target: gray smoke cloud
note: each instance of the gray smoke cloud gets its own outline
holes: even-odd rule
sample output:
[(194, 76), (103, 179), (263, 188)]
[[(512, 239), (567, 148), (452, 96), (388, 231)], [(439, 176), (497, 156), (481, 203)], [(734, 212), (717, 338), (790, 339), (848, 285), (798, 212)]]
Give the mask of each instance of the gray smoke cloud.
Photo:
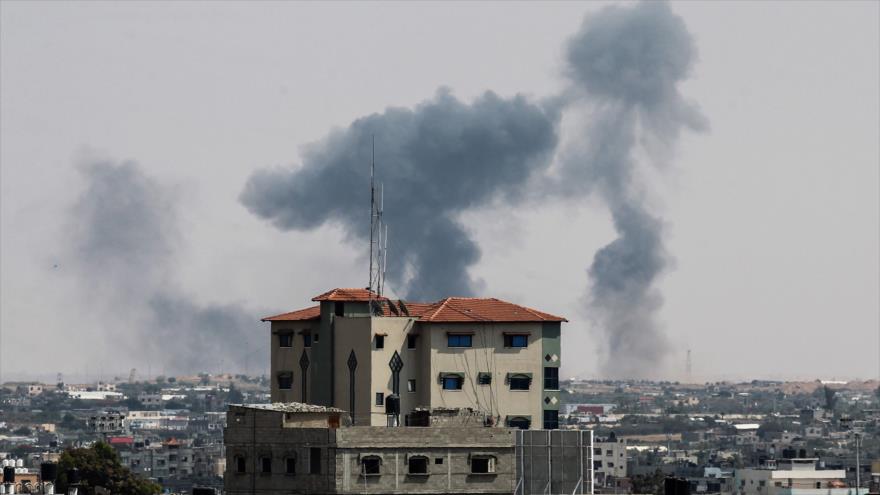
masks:
[(365, 247), (369, 234), (369, 187), (371, 140), (375, 136), (377, 177), (384, 185), (385, 221), (390, 227), (388, 279), (396, 293), (415, 300), (432, 300), (450, 295), (469, 296), (478, 291), (480, 283), (468, 274), (468, 268), (480, 259), (481, 251), (456, 216), (464, 210), (484, 205), (496, 198), (509, 202), (521, 197), (532, 175), (546, 167), (557, 143), (556, 127), (559, 114), (518, 96), (506, 100), (489, 91), (468, 105), (444, 90), (414, 108), (393, 108), (357, 120), (344, 129), (331, 133), (326, 139), (305, 149), (300, 167), (262, 170), (252, 174), (240, 198), (249, 210), (284, 230), (310, 230), (329, 222), (341, 223), (352, 240)]
[[(618, 238), (597, 252), (589, 269), (590, 286), (589, 311), (605, 344), (604, 373), (610, 376), (647, 376), (661, 363), (670, 345), (656, 316), (664, 301), (655, 284), (671, 260), (663, 246), (663, 221), (649, 211), (638, 172), (641, 161), (661, 167), (671, 159), (682, 130), (702, 130), (708, 125), (696, 106), (682, 98), (677, 86), (688, 77), (697, 52), (684, 23), (664, 2), (645, 2), (633, 6), (605, 8), (588, 17), (566, 46), (567, 90), (538, 105), (518, 96), (507, 100), (489, 92), (469, 105), (444, 92), (412, 109), (394, 108), (358, 120), (307, 149), (299, 167), (258, 171), (249, 179), (240, 199), (249, 210), (284, 230), (311, 230), (331, 221), (341, 224), (352, 240), (363, 242), (368, 236), (368, 180), (371, 135), (376, 135), (377, 165), (386, 187), (386, 220), (391, 226), (393, 259), (388, 276), (397, 292), (411, 298), (428, 300), (451, 295), (472, 295), (480, 285), (468, 275), (468, 268), (480, 259), (480, 250), (457, 219), (459, 213), (497, 199), (512, 206), (523, 200), (525, 186), (534, 186), (546, 198), (572, 199), (595, 193), (608, 205)], [(577, 138), (559, 146), (560, 115), (571, 116)]]
[(708, 125), (695, 105), (685, 100), (678, 91), (678, 85), (687, 78), (697, 55), (694, 43), (682, 19), (675, 15), (667, 3), (645, 2), (632, 7), (608, 7), (587, 18), (567, 47), (567, 74), (572, 87), (566, 96), (572, 109), (590, 114), (589, 122), (580, 132), (582, 138), (562, 152), (561, 174), (569, 193), (588, 190), (597, 192), (608, 205), (618, 237), (596, 253), (589, 269), (591, 313), (607, 345), (603, 369), (608, 376), (645, 377), (657, 370), (668, 350), (669, 343), (657, 318), (663, 299), (655, 285), (670, 260), (663, 243), (663, 221), (650, 213), (639, 179), (637, 154), (647, 157), (647, 161), (662, 167), (673, 154), (680, 132), (685, 129), (702, 130)]
[(86, 182), (86, 188), (70, 211), (71, 239), (71, 265), (84, 283), (82, 295), (93, 309), (101, 309), (115, 316), (113, 326), (104, 331), (105, 336), (127, 352), (108, 359), (119, 367), (148, 362), (169, 372), (236, 371), (244, 369), (251, 354), (266, 356), (266, 340), (259, 331), (258, 314), (234, 304), (212, 305), (199, 304), (175, 285), (176, 254), (183, 244), (178, 222), (178, 205), (173, 190), (154, 181), (134, 162), (118, 163), (99, 161), (82, 164), (79, 168)]

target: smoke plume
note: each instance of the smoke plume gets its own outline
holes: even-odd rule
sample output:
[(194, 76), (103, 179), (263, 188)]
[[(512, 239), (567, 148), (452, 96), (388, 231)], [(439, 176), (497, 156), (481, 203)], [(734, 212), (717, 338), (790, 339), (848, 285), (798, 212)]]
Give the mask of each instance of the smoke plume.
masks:
[(259, 313), (246, 311), (237, 305), (201, 305), (175, 286), (175, 254), (183, 244), (178, 223), (178, 207), (173, 191), (150, 178), (133, 161), (119, 164), (104, 161), (85, 164), (79, 167), (87, 186), (71, 210), (72, 242), (71, 264), (85, 283), (83, 296), (94, 310), (100, 308), (114, 316), (114, 328), (107, 329), (106, 336), (128, 351), (124, 364), (153, 363), (171, 372), (243, 370), (249, 353), (265, 355), (266, 338), (253, 336), (259, 327), (256, 317)]
[(638, 176), (636, 156), (646, 156), (648, 162), (662, 167), (672, 155), (679, 135), (683, 129), (702, 130), (708, 125), (697, 108), (679, 95), (678, 86), (688, 75), (696, 56), (694, 44), (682, 20), (673, 14), (667, 3), (645, 2), (632, 7), (609, 7), (586, 19), (567, 47), (567, 76), (571, 83), (568, 99), (570, 110), (591, 116), (579, 135), (584, 137), (562, 152), (561, 174), (569, 191), (594, 190), (603, 198), (610, 210), (617, 238), (597, 252), (589, 269), (591, 313), (607, 344), (604, 366), (605, 373), (612, 376), (637, 377), (649, 375), (662, 362), (669, 345), (656, 316), (663, 299), (655, 284), (670, 260), (663, 244), (663, 221), (649, 211)]
[[(682, 130), (702, 130), (708, 125), (696, 106), (682, 98), (677, 86), (687, 77), (696, 57), (695, 45), (682, 20), (665, 3), (648, 2), (626, 7), (610, 6), (587, 18), (565, 48), (568, 89), (538, 105), (519, 96), (508, 100), (489, 92), (469, 105), (444, 92), (412, 109), (394, 108), (358, 120), (307, 149), (299, 167), (259, 171), (250, 178), (240, 200), (252, 212), (284, 230), (310, 230), (332, 221), (342, 225), (351, 240), (364, 241), (368, 236), (368, 179), (371, 136), (375, 135), (379, 175), (385, 185), (386, 219), (392, 230), (390, 280), (397, 293), (417, 300), (476, 293), (479, 283), (470, 277), (467, 269), (480, 259), (481, 251), (457, 218), (459, 213), (496, 199), (511, 206), (521, 203), (525, 186), (541, 186), (542, 198), (568, 199), (595, 194), (608, 205), (618, 238), (597, 252), (589, 269), (590, 286), (589, 311), (605, 343), (604, 373), (614, 376), (645, 376), (661, 363), (669, 345), (656, 316), (663, 302), (655, 284), (670, 260), (663, 244), (663, 222), (647, 205), (638, 167), (645, 164), (661, 167), (671, 159)], [(559, 144), (560, 115), (573, 124), (576, 138)]]
[(390, 228), (388, 279), (396, 293), (418, 300), (430, 300), (452, 295), (468, 296), (476, 292), (479, 282), (471, 278), (467, 269), (480, 259), (481, 251), (457, 217), (460, 212), (500, 198), (507, 202), (519, 197), (532, 175), (546, 167), (557, 142), (556, 129), (558, 115), (520, 96), (505, 100), (489, 91), (467, 105), (443, 89), (433, 98), (413, 108), (393, 108), (359, 119), (305, 150), (300, 167), (258, 171), (249, 179), (240, 200), (252, 212), (285, 230), (310, 230), (331, 221), (342, 225), (352, 240), (363, 242), (369, 237), (369, 186), (371, 139), (375, 136), (377, 177), (384, 185), (385, 219)]

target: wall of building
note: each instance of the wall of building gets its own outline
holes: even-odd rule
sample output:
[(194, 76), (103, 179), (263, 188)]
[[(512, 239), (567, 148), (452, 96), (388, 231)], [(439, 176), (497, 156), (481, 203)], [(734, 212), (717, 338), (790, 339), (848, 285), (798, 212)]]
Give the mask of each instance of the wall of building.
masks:
[(350, 402), (350, 380), (347, 362), (353, 350), (357, 360), (357, 367), (355, 371), (355, 425), (370, 425), (371, 418), (373, 395), (370, 383), (373, 363), (372, 362), (371, 318), (363, 317), (342, 317), (335, 319), (335, 331), (336, 347), (334, 353), (336, 365), (335, 394), (336, 402), (332, 405), (346, 411), (351, 411)]
[[(485, 324), (421, 324), (423, 333), (430, 334), (431, 349), (429, 390), (431, 407), (467, 407), (483, 411), (493, 416), (530, 416), (532, 421), (532, 428), (542, 428), (543, 347), (542, 342), (542, 323), (519, 323), (501, 324), (489, 323)], [(531, 373), (533, 378), (529, 391), (511, 391), (506, 380), (507, 373)], [(465, 376), (463, 389), (459, 391), (443, 390), (439, 376), (444, 372), (463, 372)], [(447, 344), (447, 333), (467, 333), (473, 332), (473, 348), (450, 348)], [(529, 333), (528, 348), (504, 348), (504, 333)], [(492, 385), (478, 385), (477, 372), (492, 372)], [(506, 417), (500, 417), (502, 423)]]
[[(385, 398), (393, 393), (392, 373), (389, 364), (395, 352), (398, 352), (404, 365), (400, 372), (401, 422), (406, 413), (416, 407), (424, 404), (419, 393), (420, 377), (419, 369), (426, 363), (416, 358), (412, 350), (407, 350), (407, 334), (415, 328), (414, 319), (405, 317), (382, 317), (372, 319), (371, 346), (371, 360), (372, 364), (370, 376), (372, 385), (371, 396), (371, 426), (383, 426), (387, 424), (387, 419), (385, 407), (376, 403), (375, 399), (377, 393), (382, 393)], [(407, 393), (407, 382), (410, 378), (416, 380), (417, 393)], [(376, 335), (384, 335), (384, 348), (376, 349)]]
[[(276, 402), (285, 402), (302, 401), (302, 374), (299, 363), (304, 348), (310, 360), (310, 369), (316, 364), (312, 356), (312, 349), (304, 347), (304, 340), (303, 331), (313, 332), (320, 322), (314, 321), (276, 321), (271, 323), (271, 343), (270, 348), (271, 378), (271, 401)], [(278, 372), (288, 371), (293, 373), (292, 386), (290, 390), (281, 390), (278, 386)], [(284, 348), (280, 346), (279, 334), (289, 333), (293, 335), (293, 342), (292, 347)]]

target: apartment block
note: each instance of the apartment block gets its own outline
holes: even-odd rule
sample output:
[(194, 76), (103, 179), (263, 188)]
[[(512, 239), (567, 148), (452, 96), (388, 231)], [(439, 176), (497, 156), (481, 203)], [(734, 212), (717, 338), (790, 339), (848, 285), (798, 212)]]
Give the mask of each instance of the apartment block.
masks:
[(443, 408), (468, 409), (482, 413), (486, 424), (529, 429), (558, 429), (561, 324), (565, 318), (493, 298), (448, 298), (429, 303), (392, 300), (365, 289), (335, 289), (314, 297), (315, 306), (262, 319), (271, 323), (271, 397), (273, 402), (300, 402), (334, 407), (347, 411), (353, 425), (388, 426), (389, 421), (404, 425), (416, 420), (416, 411)]

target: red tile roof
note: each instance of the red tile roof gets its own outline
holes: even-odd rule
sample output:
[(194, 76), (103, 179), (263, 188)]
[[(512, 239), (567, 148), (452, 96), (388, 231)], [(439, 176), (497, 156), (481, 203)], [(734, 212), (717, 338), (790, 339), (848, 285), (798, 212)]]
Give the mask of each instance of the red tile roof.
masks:
[(320, 318), (320, 305), (311, 307), (295, 311), (267, 317), (264, 318), (260, 321), (297, 321), (316, 320)]
[(433, 322), (537, 322), (545, 321), (568, 322), (565, 318), (504, 301), (494, 298), (469, 298), (449, 297), (439, 301), (421, 315), (420, 321)]
[(353, 302), (367, 302), (373, 299), (385, 300), (386, 298), (379, 296), (374, 292), (367, 289), (359, 288), (337, 288), (324, 293), (313, 298), (312, 301), (330, 301)]
[[(494, 298), (473, 298), (451, 297), (443, 299), (435, 303), (422, 303), (390, 300), (364, 289), (334, 289), (312, 299), (315, 301), (332, 301), (365, 302), (372, 298), (381, 301), (382, 315), (389, 317), (413, 317), (425, 322), (438, 323), (477, 322), (568, 322), (565, 318)], [(320, 318), (320, 306), (308, 308), (265, 318), (261, 321), (297, 321), (316, 320)]]
[(129, 436), (117, 436), (113, 437), (108, 437), (108, 442), (112, 445), (129, 445), (133, 444), (133, 437)]

